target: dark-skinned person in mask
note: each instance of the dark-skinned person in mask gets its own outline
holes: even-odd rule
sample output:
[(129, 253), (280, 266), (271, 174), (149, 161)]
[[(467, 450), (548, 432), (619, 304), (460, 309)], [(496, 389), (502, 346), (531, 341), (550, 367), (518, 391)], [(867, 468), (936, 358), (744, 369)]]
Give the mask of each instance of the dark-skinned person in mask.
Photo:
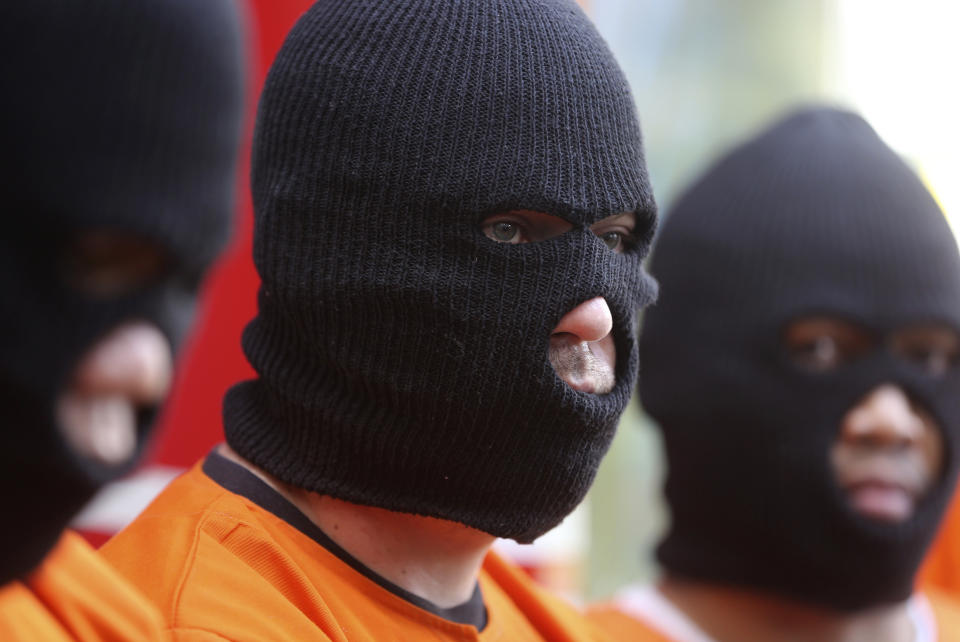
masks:
[(130, 471), (137, 462), (170, 384), (174, 356), (192, 318), (199, 281), (227, 239), (233, 206), (244, 94), (240, 16), (230, 0), (158, 0), (148, 3), (123, 0), (34, 0), (5, 4), (0, 11), (0, 75), (4, 88), (0, 119), (4, 203), (9, 215), (0, 242), (0, 396), (6, 445), (0, 450), (2, 530), (0, 541), (0, 640), (121, 640), (163, 639), (166, 627), (158, 610), (66, 525), (103, 484)]
[(320, 0), (293, 27), (269, 73), (259, 104), (253, 149), (254, 259), (261, 278), (258, 314), (245, 329), (242, 346), (259, 377), (231, 388), (223, 402), (225, 442), (165, 490), (142, 515), (104, 547), (104, 554), (161, 606), (176, 637), (242, 640), (591, 640), (599, 635), (583, 617), (533, 584), (519, 569), (488, 551), (497, 536), (528, 543), (560, 523), (585, 495), (634, 386), (637, 363), (635, 312), (654, 298), (657, 286), (642, 268), (656, 220), (634, 104), (624, 76), (595, 28), (572, 0), (393, 0), (382, 2)]
[(619, 639), (683, 642), (856, 642), (930, 642), (960, 639), (960, 608), (948, 598), (914, 591), (914, 578), (956, 484), (960, 425), (960, 253), (943, 213), (917, 176), (858, 115), (832, 108), (810, 107), (794, 111), (721, 159), (682, 195), (668, 215), (654, 250), (651, 271), (663, 288), (659, 304), (645, 314), (641, 336), (640, 401), (662, 431), (668, 469), (665, 491), (672, 520), (656, 554), (665, 574), (656, 586), (631, 586), (593, 616)]

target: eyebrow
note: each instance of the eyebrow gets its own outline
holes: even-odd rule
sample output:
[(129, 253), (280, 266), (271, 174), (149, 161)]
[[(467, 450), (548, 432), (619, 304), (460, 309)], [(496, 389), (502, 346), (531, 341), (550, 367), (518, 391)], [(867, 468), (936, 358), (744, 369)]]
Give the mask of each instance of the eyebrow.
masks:
[(624, 218), (631, 217), (635, 223), (636, 221), (636, 213), (631, 211), (632, 212), (625, 212), (618, 214), (614, 214), (600, 219), (596, 221), (591, 225), (602, 222), (609, 221), (618, 221)]

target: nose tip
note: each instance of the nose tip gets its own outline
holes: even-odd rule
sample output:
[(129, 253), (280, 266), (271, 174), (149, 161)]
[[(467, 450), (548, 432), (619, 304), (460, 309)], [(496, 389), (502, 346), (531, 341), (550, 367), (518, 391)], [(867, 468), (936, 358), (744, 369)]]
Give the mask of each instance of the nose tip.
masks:
[(919, 441), (923, 431), (923, 419), (918, 415), (905, 391), (894, 384), (884, 384), (872, 390), (848, 415), (843, 424), (842, 435), (844, 439), (852, 441), (864, 441), (883, 445), (896, 446), (910, 445)]
[(599, 341), (609, 335), (612, 329), (612, 316), (609, 306), (603, 297), (596, 297), (579, 304), (563, 316), (551, 334), (568, 333), (577, 337), (580, 341), (587, 342)]
[(134, 321), (119, 326), (103, 338), (85, 355), (78, 367), (75, 382), (79, 390), (89, 394), (119, 394), (139, 403), (150, 405), (160, 403), (167, 393), (172, 379), (172, 354), (170, 346), (164, 335), (153, 325), (144, 321)]

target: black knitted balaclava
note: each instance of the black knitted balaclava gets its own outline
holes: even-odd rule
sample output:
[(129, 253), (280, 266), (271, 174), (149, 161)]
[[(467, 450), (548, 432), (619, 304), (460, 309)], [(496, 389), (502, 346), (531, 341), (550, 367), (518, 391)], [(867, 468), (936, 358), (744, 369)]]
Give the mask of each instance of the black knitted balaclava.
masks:
[[(237, 452), (287, 483), (356, 503), (455, 521), (500, 536), (528, 542), (560, 522), (584, 497), (630, 395), (636, 372), (635, 311), (654, 297), (655, 285), (641, 267), (655, 223), (655, 207), (648, 181), (634, 105), (624, 77), (598, 33), (572, 0), (323, 0), (316, 3), (291, 31), (268, 76), (258, 112), (252, 175), (256, 223), (254, 257), (260, 274), (259, 313), (244, 334), (244, 350), (260, 377), (233, 388), (224, 400), (226, 439)], [(574, 391), (557, 376), (548, 360), (549, 336), (561, 317), (582, 302), (602, 295), (613, 311), (617, 386), (606, 396)], [(485, 237), (480, 224), (487, 214), (530, 209), (566, 218), (574, 228), (560, 237), (522, 245), (499, 244)], [(622, 212), (637, 212), (640, 241), (622, 255), (612, 252), (588, 227), (597, 220)]]
[[(0, 406), (3, 424), (1, 456), (0, 584), (34, 567), (76, 512), (100, 485), (128, 469), (97, 464), (73, 453), (62, 438), (55, 417), (55, 401), (66, 389), (79, 360), (97, 341), (126, 320), (145, 320), (158, 326), (175, 349), (191, 317), (199, 279), (227, 238), (233, 202), (243, 96), (240, 19), (231, 0), (82, 0), (33, 0), (4, 4), (0, 11), (0, 79), (4, 85), (0, 117), (3, 203), (8, 214), (0, 241)], [(165, 258), (163, 271), (146, 285), (115, 295), (85, 294), (70, 284), (68, 249), (78, 236), (103, 232), (125, 234), (159, 247)], [(155, 412), (145, 408), (138, 420), (139, 453)]]
[[(954, 486), (960, 425), (960, 375), (955, 367), (938, 379), (893, 356), (882, 344), (873, 353), (821, 375), (793, 366), (781, 341), (786, 323), (805, 316), (829, 314), (860, 324), (882, 337), (908, 323), (940, 321), (960, 329), (960, 255), (942, 212), (916, 176), (857, 115), (825, 108), (798, 111), (725, 157), (682, 196), (663, 227), (650, 269), (663, 287), (660, 302), (645, 317), (641, 340), (641, 401), (663, 430), (668, 463), (666, 490), (673, 524), (658, 553), (664, 567), (682, 576), (751, 587), (846, 611), (905, 599)], [(944, 434), (945, 472), (908, 521), (896, 525), (872, 521), (853, 512), (838, 485), (828, 457), (845, 413), (884, 381), (898, 385), (933, 414)]]

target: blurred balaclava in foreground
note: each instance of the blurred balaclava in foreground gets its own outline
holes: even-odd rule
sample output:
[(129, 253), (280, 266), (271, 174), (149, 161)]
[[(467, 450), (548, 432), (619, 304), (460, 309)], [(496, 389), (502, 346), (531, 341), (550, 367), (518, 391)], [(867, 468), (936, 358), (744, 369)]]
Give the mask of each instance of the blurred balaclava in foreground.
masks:
[[(80, 455), (67, 445), (55, 414), (56, 401), (69, 385), (79, 360), (100, 338), (125, 321), (144, 320), (160, 330), (175, 350), (191, 319), (199, 281), (227, 238), (232, 211), (243, 99), (242, 43), (238, 11), (230, 0), (160, 0), (142, 3), (125, 0), (35, 0), (5, 4), (0, 11), (0, 77), (5, 88), (0, 121), (2, 132), (3, 191), (9, 215), (0, 242), (0, 356), (0, 392), (5, 437), (0, 462), (4, 484), (1, 582), (33, 568), (76, 512), (100, 485), (128, 471), (136, 457), (121, 465), (106, 465)], [(112, 259), (134, 264), (134, 277), (89, 286), (80, 276), (83, 269), (95, 272), (103, 266), (80, 265), (98, 241), (122, 236), (131, 255)], [(158, 408), (141, 407), (136, 421), (139, 454)]]

